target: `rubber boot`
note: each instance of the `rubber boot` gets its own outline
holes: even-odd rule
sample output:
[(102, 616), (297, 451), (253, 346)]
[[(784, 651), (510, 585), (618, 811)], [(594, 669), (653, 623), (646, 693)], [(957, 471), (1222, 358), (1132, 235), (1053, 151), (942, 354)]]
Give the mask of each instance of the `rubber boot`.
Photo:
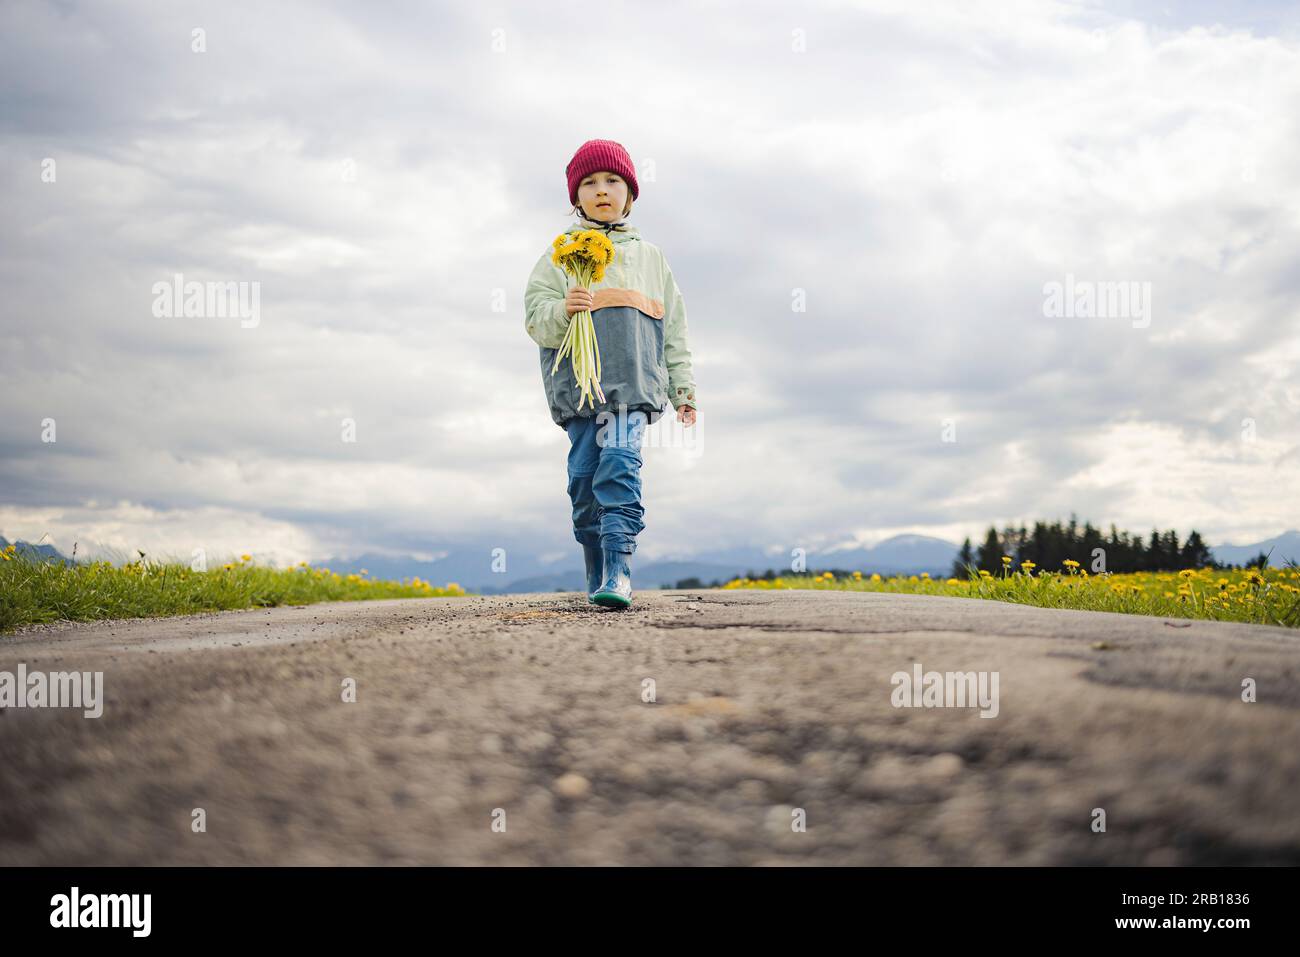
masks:
[(632, 554), (602, 548), (603, 560), (604, 582), (593, 597), (594, 603), (605, 607), (618, 608), (627, 608), (631, 603), (630, 558)]
[(600, 588), (604, 580), (603, 569), (603, 558), (601, 546), (583, 545), (584, 556), (586, 568), (587, 592), (588, 601), (594, 603), (595, 594)]

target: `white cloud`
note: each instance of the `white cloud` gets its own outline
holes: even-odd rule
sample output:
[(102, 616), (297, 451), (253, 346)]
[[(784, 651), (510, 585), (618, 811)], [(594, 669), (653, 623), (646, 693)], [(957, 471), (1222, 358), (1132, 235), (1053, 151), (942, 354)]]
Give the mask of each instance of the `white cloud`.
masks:
[[(666, 5), (644, 14), (614, 48), (582, 48), (565, 22), (538, 8), (409, 8), (371, 20), (354, 8), (288, 5), (234, 11), (215, 3), (190, 10), (6, 7), (0, 14), (0, 71), (10, 92), (0, 130), (0, 191), (9, 227), (1, 238), (0, 367), (7, 403), (0, 429), (0, 534), (108, 537), (124, 548), (232, 541), (296, 558), (340, 548), (425, 550), (456, 535), (492, 539), (504, 525), (526, 529), (539, 554), (572, 547), (564, 471), (568, 442), (546, 413), (536, 349), (522, 329), (522, 286), (537, 255), (568, 221), (562, 167), (585, 138), (619, 138), (648, 173), (632, 219), (666, 253), (686, 296), (701, 407), (701, 455), (649, 448), (645, 457), (646, 556), (762, 542), (867, 542), (901, 530), (978, 538), (988, 523), (1063, 516), (1201, 531), (1211, 542), (1271, 534), (1300, 523), (1280, 490), (1298, 484), (1293, 373), (1300, 343), (1293, 305), (1300, 290), (1300, 41), (1283, 8), (1259, 7), (1248, 21), (1219, 25), (1138, 5), (1020, 2), (946, 4)], [(150, 285), (179, 272), (196, 279), (261, 281), (263, 322), (256, 328), (151, 317)], [(1152, 283), (1152, 324), (1043, 317), (1043, 284), (1066, 276)], [(608, 78), (574, 98), (575, 67)], [(1238, 425), (1255, 418), (1260, 438), (1246, 455)], [(208, 53), (188, 50), (195, 24), (208, 30)], [(58, 421), (58, 444), (39, 442), (44, 417)], [(342, 418), (357, 420), (358, 443), (339, 441)], [(958, 442), (940, 442), (940, 420), (956, 418)], [(40, 182), (42, 158), (57, 159), (57, 183)], [(806, 290), (808, 312), (791, 312), (792, 289)]]

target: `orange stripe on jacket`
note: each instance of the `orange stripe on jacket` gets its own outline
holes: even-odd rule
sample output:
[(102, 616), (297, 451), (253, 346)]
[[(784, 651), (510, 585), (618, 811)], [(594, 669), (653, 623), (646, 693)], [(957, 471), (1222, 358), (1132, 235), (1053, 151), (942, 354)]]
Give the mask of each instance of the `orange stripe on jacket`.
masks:
[(631, 306), (653, 318), (662, 320), (666, 310), (663, 302), (650, 298), (637, 290), (613, 287), (606, 287), (595, 290), (593, 294), (593, 310), (613, 306)]

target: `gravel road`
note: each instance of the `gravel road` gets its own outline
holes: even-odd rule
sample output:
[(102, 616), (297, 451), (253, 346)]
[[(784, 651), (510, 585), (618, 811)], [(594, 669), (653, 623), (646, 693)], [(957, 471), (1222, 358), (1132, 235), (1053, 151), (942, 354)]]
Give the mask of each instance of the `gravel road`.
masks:
[[(1288, 629), (1032, 608), (968, 599), (825, 591), (703, 591), (639, 591), (627, 612), (593, 608), (577, 593), (366, 602), (32, 628), (0, 639), (0, 672), (103, 672), (102, 716), (69, 707), (9, 707), (0, 712), (0, 864), (627, 864), (1300, 864), (1300, 634)], [(918, 669), (996, 677), (996, 706), (895, 707), (898, 674)], [(1242, 701), (1243, 680), (1254, 679), (1258, 701)]]

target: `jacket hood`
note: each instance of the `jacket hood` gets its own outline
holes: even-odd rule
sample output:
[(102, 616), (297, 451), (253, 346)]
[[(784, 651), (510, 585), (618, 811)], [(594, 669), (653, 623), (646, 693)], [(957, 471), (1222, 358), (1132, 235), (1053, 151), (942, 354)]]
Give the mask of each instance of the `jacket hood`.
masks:
[(627, 221), (623, 220), (616, 224), (601, 223), (583, 218), (579, 218), (565, 230), (570, 233), (587, 230), (597, 230), (608, 236), (612, 243), (618, 244), (633, 239), (641, 239), (638, 229)]

